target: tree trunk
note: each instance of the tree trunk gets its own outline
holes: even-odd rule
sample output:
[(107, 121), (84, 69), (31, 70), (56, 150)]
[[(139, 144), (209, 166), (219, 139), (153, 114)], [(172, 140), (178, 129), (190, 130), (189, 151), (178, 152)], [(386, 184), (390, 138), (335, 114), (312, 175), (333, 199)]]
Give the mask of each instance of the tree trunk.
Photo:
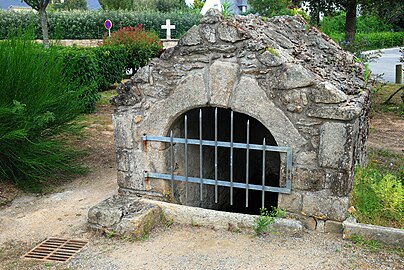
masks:
[(357, 0), (348, 0), (346, 6), (345, 5), (346, 10), (346, 14), (345, 35), (345, 42), (349, 42), (350, 46), (348, 47), (351, 47), (354, 42), (355, 38), (356, 26), (356, 19), (357, 11), (356, 13), (357, 7)]
[(48, 48), (49, 46), (49, 40), (48, 29), (47, 18), (47, 14), (45, 9), (39, 9), (39, 11), (41, 18), (41, 22), (43, 38), (43, 43), (45, 48)]
[(320, 25), (320, 2), (321, 1), (317, 0), (314, 7), (313, 8), (312, 13), (313, 11), (313, 18), (312, 16), (313, 20), (312, 22), (315, 26), (319, 27)]

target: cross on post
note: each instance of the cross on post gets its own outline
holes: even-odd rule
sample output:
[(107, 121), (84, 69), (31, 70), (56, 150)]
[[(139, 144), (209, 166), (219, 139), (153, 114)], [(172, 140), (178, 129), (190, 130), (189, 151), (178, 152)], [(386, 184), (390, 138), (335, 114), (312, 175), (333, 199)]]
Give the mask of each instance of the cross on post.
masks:
[(175, 29), (175, 25), (171, 25), (170, 23), (170, 19), (166, 19), (166, 25), (162, 25), (161, 28), (162, 29), (166, 29), (166, 39), (169, 40), (171, 39), (171, 30), (174, 29)]

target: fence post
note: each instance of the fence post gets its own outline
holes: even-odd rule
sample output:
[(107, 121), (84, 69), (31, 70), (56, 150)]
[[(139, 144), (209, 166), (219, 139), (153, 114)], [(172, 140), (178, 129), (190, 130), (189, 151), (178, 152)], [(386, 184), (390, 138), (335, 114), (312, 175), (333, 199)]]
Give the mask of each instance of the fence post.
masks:
[(402, 75), (403, 71), (402, 66), (401, 64), (397, 64), (396, 66), (395, 81), (396, 84), (402, 84)]

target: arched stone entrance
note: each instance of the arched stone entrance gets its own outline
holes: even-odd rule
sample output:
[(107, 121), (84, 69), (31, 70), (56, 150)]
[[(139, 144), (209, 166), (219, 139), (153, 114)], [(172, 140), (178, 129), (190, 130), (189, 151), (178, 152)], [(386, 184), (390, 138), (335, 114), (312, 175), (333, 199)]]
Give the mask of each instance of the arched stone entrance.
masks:
[[(202, 165), (203, 178), (214, 179), (217, 173), (217, 179), (228, 180), (232, 177), (233, 182), (246, 183), (248, 178), (248, 184), (262, 185), (262, 171), (263, 155), (262, 150), (248, 150), (248, 163), (247, 162), (247, 150), (235, 148), (232, 154), (229, 147), (217, 147), (217, 158), (215, 158), (215, 147), (209, 146), (202, 146), (202, 156), (200, 152), (200, 145), (187, 145), (187, 162), (185, 158), (185, 144), (174, 144), (173, 161), (175, 165), (174, 174), (179, 175), (186, 175), (196, 178), (200, 177), (200, 166)], [(193, 109), (184, 113), (174, 121), (167, 136), (173, 131), (173, 137), (185, 138), (185, 115), (187, 119), (187, 139), (200, 139), (200, 119), (202, 123), (202, 140), (229, 142), (233, 139), (233, 143), (247, 143), (247, 121), (249, 126), (249, 134), (248, 143), (261, 145), (265, 139), (266, 145), (278, 146), (275, 139), (267, 128), (257, 120), (243, 113), (233, 112), (233, 136), (231, 132), (231, 109), (206, 107)], [(233, 188), (233, 202), (231, 203), (229, 187), (218, 186), (217, 199), (214, 185), (203, 185), (202, 198), (200, 194), (201, 190), (199, 184), (193, 183), (175, 182), (172, 200), (181, 204), (225, 211), (254, 214), (259, 214), (259, 210), (262, 206), (262, 192), (257, 190), (248, 190), (248, 196), (245, 188)], [(265, 186), (279, 187), (280, 169), (280, 152), (265, 152)], [(278, 206), (278, 194), (274, 192), (266, 192), (264, 199), (266, 208)], [(166, 151), (166, 172), (168, 172), (171, 165), (171, 151)], [(217, 127), (215, 132), (215, 123), (221, 123)], [(217, 167), (215, 172), (215, 163)]]

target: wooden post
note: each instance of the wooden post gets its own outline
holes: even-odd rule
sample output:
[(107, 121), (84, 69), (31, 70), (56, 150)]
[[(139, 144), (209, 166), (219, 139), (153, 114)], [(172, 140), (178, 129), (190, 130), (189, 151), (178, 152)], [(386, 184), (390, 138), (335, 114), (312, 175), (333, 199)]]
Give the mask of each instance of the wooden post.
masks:
[(395, 81), (396, 84), (402, 84), (402, 75), (403, 71), (402, 66), (401, 64), (397, 64), (396, 66)]

